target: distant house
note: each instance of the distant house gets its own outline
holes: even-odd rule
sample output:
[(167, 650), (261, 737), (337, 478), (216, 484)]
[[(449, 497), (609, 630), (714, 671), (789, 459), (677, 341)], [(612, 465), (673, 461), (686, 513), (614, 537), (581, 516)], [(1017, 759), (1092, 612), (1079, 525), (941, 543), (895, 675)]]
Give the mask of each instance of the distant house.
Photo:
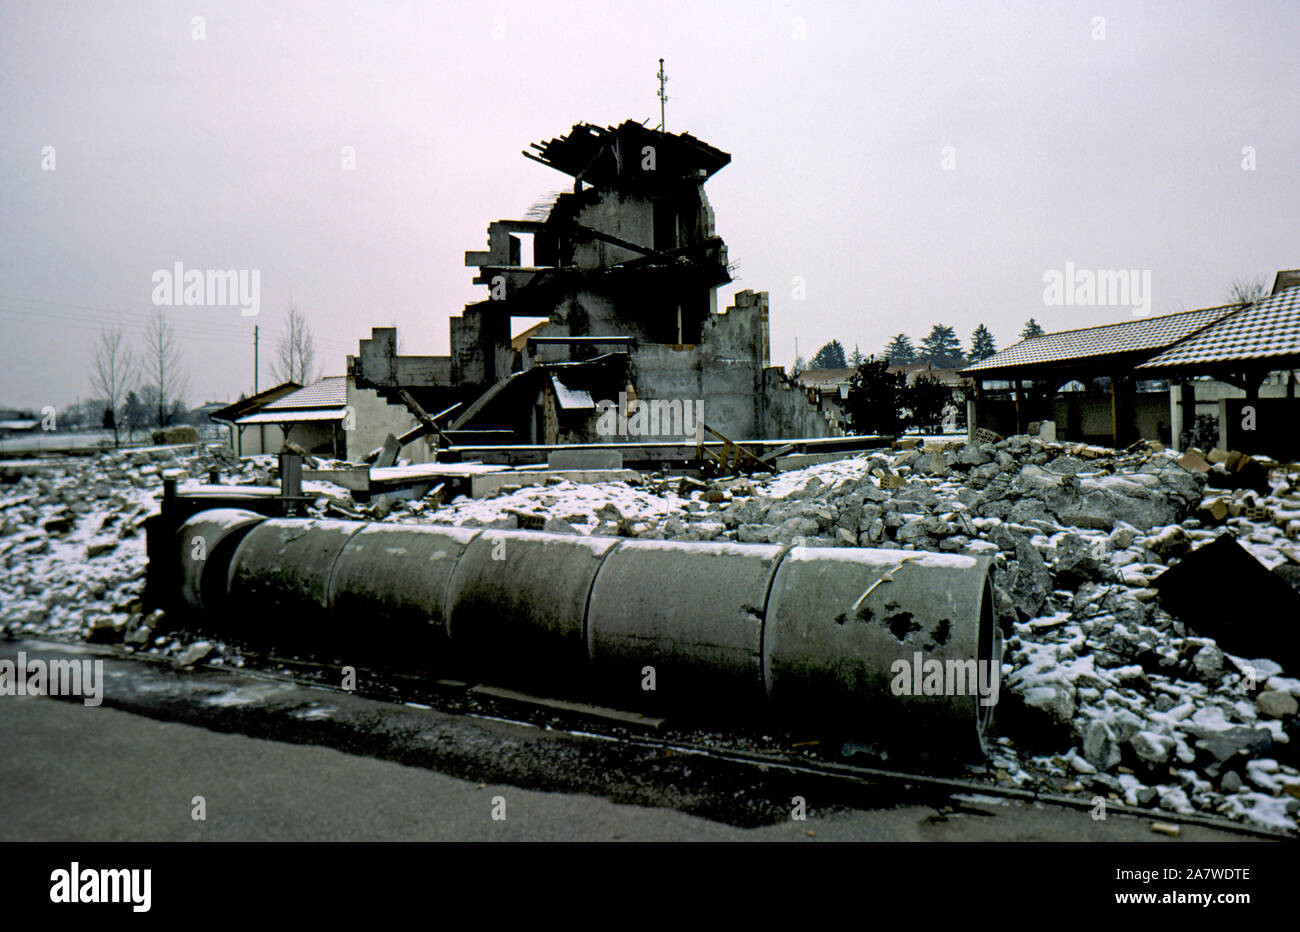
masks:
[(207, 402), (202, 405), (190, 409), (185, 418), (195, 426), (200, 436), (209, 438), (221, 436), (220, 432), (224, 426), (213, 420), (210, 416), (225, 409), (228, 405), (222, 402)]
[[(357, 462), (368, 452), (382, 445), (389, 433), (399, 436), (418, 424), (415, 417), (404, 406), (390, 404), (374, 390), (357, 388), (351, 375), (326, 377), (304, 387), (288, 382), (212, 414), (212, 419), (229, 424), (232, 429), (232, 450), (239, 455), (278, 452), (287, 440), (315, 454)], [(431, 453), (428, 441), (422, 437), (404, 446), (400, 455), (414, 463), (430, 462)]]
[(805, 369), (795, 377), (796, 383), (803, 387), (809, 396), (809, 400), (815, 402), (831, 426), (832, 435), (843, 435), (849, 432), (845, 401), (846, 401), (851, 380), (857, 369), (850, 368)]
[(231, 451), (237, 455), (252, 455), (267, 452), (278, 452), (284, 443), (284, 432), (275, 424), (260, 424), (253, 430), (247, 430), (248, 425), (239, 426), (239, 418), (258, 412), (266, 405), (299, 390), (302, 386), (290, 380), (209, 413), (210, 420), (229, 427)]
[(969, 382), (961, 374), (961, 370), (957, 368), (936, 368), (925, 362), (916, 362), (899, 365), (892, 365), (887, 368), (890, 373), (903, 372), (907, 377), (907, 382), (909, 386), (915, 383), (917, 379), (923, 376), (928, 377), (956, 389)]
[(29, 411), (22, 411), (14, 409), (0, 409), (0, 437), (7, 436), (14, 433), (24, 433), (33, 432), (39, 428), (41, 422)]
[[(852, 379), (857, 370), (850, 368), (808, 369), (796, 376), (796, 381), (812, 395), (827, 418), (833, 425), (837, 434), (843, 435), (850, 432), (846, 410), (846, 404)], [(961, 387), (968, 384), (957, 369), (935, 369), (927, 363), (912, 363), (903, 365), (892, 365), (887, 368), (890, 373), (904, 373), (907, 378), (907, 385), (912, 385), (921, 376), (928, 376), (952, 388), (955, 405), (962, 400)]]

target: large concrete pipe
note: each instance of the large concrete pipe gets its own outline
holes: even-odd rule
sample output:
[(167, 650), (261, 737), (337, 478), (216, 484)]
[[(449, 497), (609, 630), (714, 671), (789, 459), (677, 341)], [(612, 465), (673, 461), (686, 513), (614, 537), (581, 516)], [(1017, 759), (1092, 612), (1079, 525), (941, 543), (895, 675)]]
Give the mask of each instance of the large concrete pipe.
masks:
[(214, 619), (226, 614), (228, 594), (226, 574), (234, 551), (245, 535), (266, 518), (261, 515), (241, 509), (214, 509), (198, 513), (183, 523), (176, 533), (177, 576), (181, 602), (190, 610)]
[(587, 607), (593, 583), (606, 555), (620, 544), (620, 540), (522, 531), (485, 531), (467, 546), (450, 579), (448, 595), (448, 632), (454, 649), (481, 675), (500, 674), (532, 682), (562, 683), (587, 669)]
[(449, 580), (464, 550), (481, 531), (454, 527), (370, 524), (348, 539), (338, 556), (329, 583), (329, 612), (334, 628), (351, 631), (355, 662), (426, 669), (446, 667), (451, 659), (447, 634)]
[(336, 562), (347, 543), (367, 526), (358, 522), (331, 520), (277, 518), (266, 520), (248, 532), (234, 552), (228, 576), (231, 617), (257, 640), (286, 649), (300, 649), (309, 645), (329, 655), (346, 648), (345, 639), (332, 621), (330, 611), (331, 580)]
[(593, 586), (587, 618), (588, 657), (603, 685), (620, 695), (654, 704), (707, 703), (712, 706), (761, 705), (763, 701), (762, 648), (765, 607), (772, 578), (786, 549), (769, 545), (628, 540), (611, 552), (601, 566)]
[(336, 563), (330, 585), (330, 603), (335, 614), (360, 614), (375, 613), (395, 621), (418, 621), (438, 628), (445, 636), (448, 586), (452, 573), (467, 545), (480, 534), (480, 530), (451, 527), (369, 524), (348, 540)]
[(1002, 645), (995, 623), (986, 559), (918, 551), (795, 548), (786, 556), (776, 574), (767, 606), (763, 653), (764, 677), (771, 703), (784, 714), (849, 723), (889, 744), (912, 747), (979, 746), (998, 697)]
[[(532, 685), (551, 693), (580, 693), (599, 683), (613, 684), (626, 702), (655, 708), (684, 699), (705, 710), (724, 705), (766, 709), (822, 726), (839, 726), (885, 745), (914, 747), (919, 743), (951, 749), (978, 746), (998, 696), (1001, 652), (986, 558), (904, 551), (628, 540), (536, 533), (294, 519), (255, 521), (256, 516), (219, 513), (194, 517), (184, 531), (208, 528), (220, 540), (242, 534), (229, 565), (227, 630), (344, 659), (386, 649), (394, 661), (417, 671), (443, 665), (441, 658), (483, 681)], [(215, 568), (185, 577), (186, 601), (211, 614)], [(653, 690), (646, 689), (646, 667), (653, 667)]]

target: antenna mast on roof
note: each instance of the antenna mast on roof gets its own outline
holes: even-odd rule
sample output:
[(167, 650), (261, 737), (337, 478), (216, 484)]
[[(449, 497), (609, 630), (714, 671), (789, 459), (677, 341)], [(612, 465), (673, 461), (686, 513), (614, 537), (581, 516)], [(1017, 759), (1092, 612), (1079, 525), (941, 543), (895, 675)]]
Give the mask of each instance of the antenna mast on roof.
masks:
[(668, 80), (668, 78), (664, 71), (664, 58), (659, 58), (659, 71), (657, 75), (659, 82), (659, 89), (657, 94), (661, 103), (661, 122), (659, 128), (660, 132), (666, 132), (665, 109), (665, 104), (668, 98), (665, 92), (665, 85)]

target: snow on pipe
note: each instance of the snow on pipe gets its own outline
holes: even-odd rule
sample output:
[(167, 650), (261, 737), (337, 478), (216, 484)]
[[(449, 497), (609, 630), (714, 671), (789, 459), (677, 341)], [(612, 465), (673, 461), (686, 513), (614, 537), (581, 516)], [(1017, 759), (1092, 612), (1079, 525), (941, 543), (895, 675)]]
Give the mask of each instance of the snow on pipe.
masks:
[(281, 647), (420, 669), (470, 669), (484, 679), (566, 686), (586, 678), (634, 705), (682, 703), (711, 707), (763, 707), (792, 718), (845, 725), (883, 744), (916, 744), (918, 730), (958, 752), (981, 745), (1000, 687), (1001, 638), (995, 625), (988, 562), (983, 558), (915, 551), (659, 541), (306, 519), (270, 519), (230, 510), (197, 514), (180, 529), (182, 560), (192, 559), (184, 541), (205, 534), (210, 566), (183, 568), (183, 601), (224, 631)]

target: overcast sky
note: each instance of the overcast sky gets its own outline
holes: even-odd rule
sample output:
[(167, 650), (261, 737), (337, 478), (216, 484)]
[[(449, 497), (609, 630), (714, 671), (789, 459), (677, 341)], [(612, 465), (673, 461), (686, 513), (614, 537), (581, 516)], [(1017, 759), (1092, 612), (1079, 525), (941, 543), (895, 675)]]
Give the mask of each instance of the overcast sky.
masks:
[[(1044, 273), (1065, 268), (1151, 270), (1153, 314), (1223, 303), (1231, 279), (1300, 266), (1300, 55), (1300, 3), (804, 3), (347, 3), (9, 3), (0, 12), (0, 406), (62, 405), (88, 393), (92, 343), (103, 324), (122, 319), (138, 343), (160, 268), (258, 270), (262, 311), (253, 319), (234, 307), (171, 307), (191, 376), (190, 402), (233, 399), (252, 388), (252, 324), (263, 330), (261, 387), (271, 384), (270, 358), (290, 300), (308, 314), (324, 374), (338, 374), (373, 325), (397, 325), (407, 354), (446, 354), (449, 317), (487, 293), (463, 264), (464, 251), (485, 248), (489, 221), (522, 217), (532, 203), (572, 180), (519, 155), (528, 144), (563, 134), (576, 122), (658, 121), (657, 58), (667, 59), (669, 131), (689, 131), (734, 157), (706, 186), (739, 280), (719, 294), (720, 309), (739, 288), (771, 292), (773, 361), (785, 365), (831, 338), (875, 353), (899, 330), (919, 340), (936, 321), (954, 326), (964, 345), (981, 322), (1007, 347), (1031, 316), (1049, 331), (1134, 319), (1131, 308), (1045, 306)], [(807, 297), (795, 301), (791, 282), (802, 276)], [(342, 166), (347, 146), (355, 150), (355, 170)]]

